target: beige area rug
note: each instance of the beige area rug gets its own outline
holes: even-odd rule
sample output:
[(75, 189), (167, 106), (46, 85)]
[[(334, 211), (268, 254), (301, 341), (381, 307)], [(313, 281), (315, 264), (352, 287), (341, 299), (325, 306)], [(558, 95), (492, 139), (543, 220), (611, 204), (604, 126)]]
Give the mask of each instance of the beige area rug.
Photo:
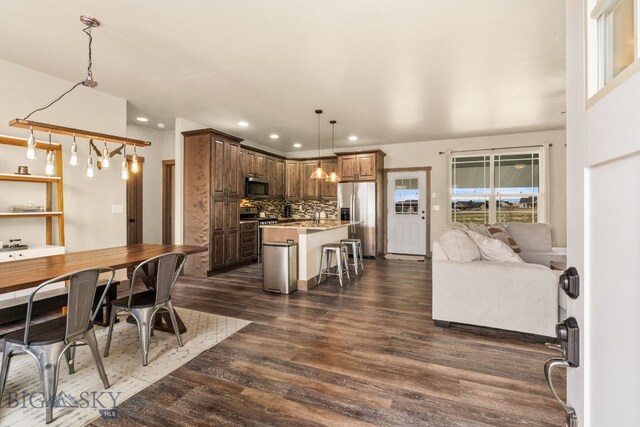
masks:
[(391, 254), (386, 254), (383, 258), (390, 260), (398, 260), (419, 261), (424, 261), (426, 256), (414, 255)]
[[(202, 312), (176, 308), (188, 331), (182, 335), (184, 346), (179, 348), (175, 335), (156, 331), (150, 342), (149, 364), (143, 368), (136, 325), (125, 322), (124, 317), (115, 325), (109, 357), (102, 359), (111, 387), (105, 391), (89, 348), (85, 346), (77, 348), (75, 373), (70, 375), (66, 366), (61, 367), (57, 392), (57, 406), (53, 411), (54, 421), (47, 426), (83, 426), (101, 416), (107, 418), (112, 417), (117, 420), (117, 410), (113, 408), (252, 322)], [(0, 411), (0, 426), (22, 426), (45, 425), (45, 414), (37, 365), (29, 355), (13, 356)], [(100, 350), (103, 351), (106, 340), (107, 328), (95, 327)]]

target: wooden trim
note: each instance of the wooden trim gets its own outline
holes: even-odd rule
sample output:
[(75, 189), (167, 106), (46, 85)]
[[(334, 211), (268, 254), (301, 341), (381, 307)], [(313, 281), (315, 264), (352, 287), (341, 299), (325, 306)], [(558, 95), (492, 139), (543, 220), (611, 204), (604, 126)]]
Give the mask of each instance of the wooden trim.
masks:
[(376, 153), (381, 155), (384, 157), (386, 156), (386, 152), (385, 154), (382, 150), (376, 149), (371, 149), (367, 150), (354, 151), (340, 152), (335, 152), (335, 156), (350, 155), (367, 154), (372, 153)]
[(145, 147), (147, 146), (151, 146), (151, 142), (112, 135), (56, 125), (26, 120), (16, 118), (9, 121), (9, 126), (27, 129), (33, 128), (35, 131), (48, 132), (61, 135), (74, 136), (87, 139), (94, 139), (114, 143)]
[(261, 149), (256, 148), (247, 145), (241, 144), (241, 149), (248, 150), (262, 154), (263, 154), (276, 158), (283, 160), (287, 160), (288, 159), (284, 156), (266, 151)]
[[(19, 138), (0, 135), (0, 144), (22, 147), (26, 148), (27, 144), (27, 138)], [(36, 141), (36, 149), (49, 150), (49, 142), (44, 142)], [(51, 142), (51, 149), (54, 151), (61, 151), (63, 146), (59, 143), (55, 143)]]
[[(170, 169), (169, 167), (171, 166), (175, 167), (175, 158), (170, 160), (163, 160), (162, 163), (162, 233), (162, 240), (163, 244), (166, 244), (166, 241), (170, 239), (171, 232), (167, 229), (168, 223), (166, 215), (171, 203), (170, 197), (171, 193), (169, 191), (169, 182), (168, 177)], [(175, 192), (175, 182), (172, 181), (173, 186), (172, 191)]]
[(384, 253), (387, 254), (388, 230), (387, 216), (388, 208), (388, 202), (387, 197), (388, 191), (388, 172), (405, 172), (420, 171), (426, 173), (426, 213), (428, 220), (426, 228), (426, 256), (431, 258), (430, 233), (431, 221), (432, 217), (431, 212), (431, 173), (432, 169), (431, 165), (426, 167), (387, 168), (383, 169), (384, 178), (383, 182), (384, 190), (384, 198), (383, 221), (385, 225), (384, 230)]
[(234, 142), (240, 142), (244, 140), (244, 139), (233, 135), (210, 128), (202, 129), (182, 132), (183, 137), (212, 133), (222, 137), (231, 139)]

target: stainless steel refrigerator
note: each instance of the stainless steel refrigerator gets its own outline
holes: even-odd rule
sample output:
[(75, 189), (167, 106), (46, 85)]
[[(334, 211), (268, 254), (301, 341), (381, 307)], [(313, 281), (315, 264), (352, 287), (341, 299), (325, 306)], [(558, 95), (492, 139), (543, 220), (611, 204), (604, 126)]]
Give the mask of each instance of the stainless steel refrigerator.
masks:
[(352, 183), (338, 183), (338, 207), (340, 212), (342, 208), (349, 208), (350, 212), (350, 220), (355, 222), (360, 220), (360, 223), (349, 227), (349, 237), (361, 239), (364, 256), (372, 257), (376, 257), (378, 252), (381, 248), (377, 247), (376, 221), (377, 217), (376, 206), (377, 206), (376, 183), (372, 182)]

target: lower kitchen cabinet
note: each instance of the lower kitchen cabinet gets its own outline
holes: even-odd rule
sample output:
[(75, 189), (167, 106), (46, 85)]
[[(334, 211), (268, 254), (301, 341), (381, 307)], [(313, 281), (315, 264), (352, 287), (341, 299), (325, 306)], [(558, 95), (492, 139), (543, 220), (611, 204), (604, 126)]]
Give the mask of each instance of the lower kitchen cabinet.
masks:
[(250, 222), (244, 222), (240, 224), (240, 262), (248, 262), (255, 261), (257, 257), (257, 222), (254, 221)]

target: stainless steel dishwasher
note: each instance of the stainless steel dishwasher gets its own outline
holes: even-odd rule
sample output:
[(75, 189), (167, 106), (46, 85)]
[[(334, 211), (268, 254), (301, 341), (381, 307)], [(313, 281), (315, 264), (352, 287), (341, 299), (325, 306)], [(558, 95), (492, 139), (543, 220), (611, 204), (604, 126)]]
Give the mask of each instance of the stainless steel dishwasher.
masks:
[(297, 243), (278, 242), (263, 243), (263, 290), (269, 292), (289, 294), (297, 290), (297, 279), (298, 275), (297, 266)]

